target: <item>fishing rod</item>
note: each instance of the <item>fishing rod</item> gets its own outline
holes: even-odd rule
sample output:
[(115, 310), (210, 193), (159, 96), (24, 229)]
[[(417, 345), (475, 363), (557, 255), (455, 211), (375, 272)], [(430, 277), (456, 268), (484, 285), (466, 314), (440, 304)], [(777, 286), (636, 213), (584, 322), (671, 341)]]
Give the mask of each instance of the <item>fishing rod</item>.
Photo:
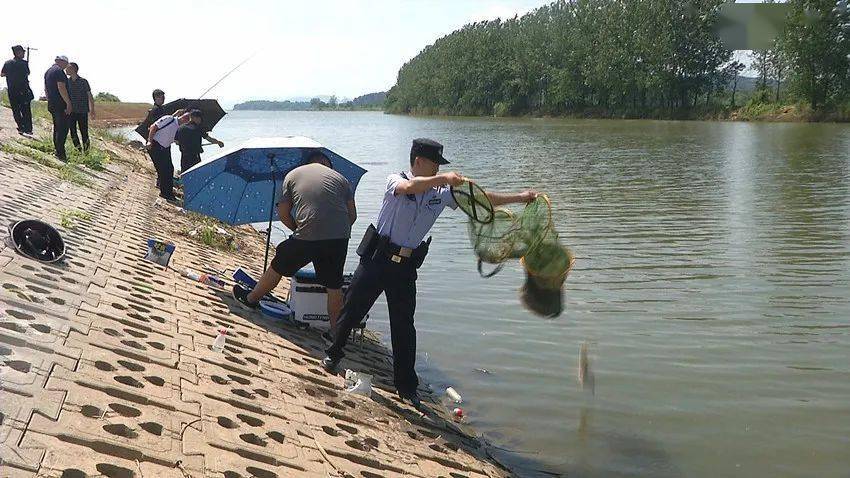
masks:
[(28, 63), (30, 56), (30, 51), (38, 51), (38, 49), (33, 47), (27, 46), (26, 49), (26, 60)]
[(254, 57), (258, 52), (257, 50), (248, 57), (226, 73), (211, 86), (200, 95), (199, 98), (200, 100), (202, 98), (225, 79), (231, 74)]

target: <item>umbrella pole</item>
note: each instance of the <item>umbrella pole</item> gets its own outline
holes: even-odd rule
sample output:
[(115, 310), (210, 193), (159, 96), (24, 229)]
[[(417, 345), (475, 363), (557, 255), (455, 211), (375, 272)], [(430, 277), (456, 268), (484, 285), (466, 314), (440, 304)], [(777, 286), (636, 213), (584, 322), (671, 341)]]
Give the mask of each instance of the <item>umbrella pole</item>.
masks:
[(264, 262), (264, 267), (263, 271), (265, 272), (268, 267), (268, 259), (270, 247), (270, 243), (272, 231), (272, 225), (274, 213), (274, 200), (276, 188), (276, 180), (272, 174), (273, 185), (272, 194), (272, 203), (270, 207), (269, 222), (268, 221), (267, 235), (266, 248)]

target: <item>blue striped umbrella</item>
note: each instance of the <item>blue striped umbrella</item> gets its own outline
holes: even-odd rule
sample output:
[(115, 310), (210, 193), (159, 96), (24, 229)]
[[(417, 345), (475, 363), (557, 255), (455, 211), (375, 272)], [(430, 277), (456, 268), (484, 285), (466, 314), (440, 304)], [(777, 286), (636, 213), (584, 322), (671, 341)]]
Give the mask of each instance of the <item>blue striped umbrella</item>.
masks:
[(184, 172), (181, 176), (184, 192), (184, 208), (214, 218), (231, 225), (237, 225), (269, 221), (269, 238), (267, 242), (267, 256), (279, 185), (290, 171), (303, 164), (309, 154), (318, 150), (327, 156), (335, 170), (341, 174), (349, 181), (353, 193), (366, 170), (360, 167), (309, 138), (296, 136), (271, 138), (254, 138), (234, 148), (227, 149)]

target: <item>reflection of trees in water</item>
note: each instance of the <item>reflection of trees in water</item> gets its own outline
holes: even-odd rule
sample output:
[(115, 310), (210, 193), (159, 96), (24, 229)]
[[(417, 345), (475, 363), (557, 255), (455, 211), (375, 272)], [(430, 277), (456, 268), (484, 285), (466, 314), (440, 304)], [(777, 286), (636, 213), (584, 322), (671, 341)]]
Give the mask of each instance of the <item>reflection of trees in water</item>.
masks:
[(813, 310), (822, 310), (832, 304), (847, 303), (846, 294), (836, 289), (836, 284), (850, 280), (848, 275), (850, 231), (847, 226), (850, 197), (847, 151), (842, 149), (836, 136), (844, 133), (833, 125), (781, 125), (774, 128), (769, 148), (770, 154), (760, 156), (761, 184), (757, 189), (756, 200), (761, 206), (762, 227), (768, 231), (764, 236), (762, 260), (759, 265), (768, 282), (776, 286), (769, 300), (776, 313), (784, 315), (807, 315)]

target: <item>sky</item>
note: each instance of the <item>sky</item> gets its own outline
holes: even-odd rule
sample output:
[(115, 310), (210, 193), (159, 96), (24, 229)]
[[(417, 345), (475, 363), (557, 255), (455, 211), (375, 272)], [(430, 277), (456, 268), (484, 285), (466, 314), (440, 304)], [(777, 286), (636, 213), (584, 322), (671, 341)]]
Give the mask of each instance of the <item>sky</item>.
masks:
[(207, 95), (218, 98), (225, 107), (249, 99), (282, 99), (328, 95), (351, 98), (367, 93), (388, 90), (395, 82), (399, 68), (429, 44), (469, 22), (521, 14), (545, 4), (548, 0), (379, 0), (313, 1), (213, 0), (147, 0), (143, 2), (82, 0), (67, 2), (31, 0), (26, 2), (3, 2), (0, 44), (4, 48), (17, 44), (38, 48), (31, 52), (31, 85), (38, 95), (43, 88), (42, 75), (59, 53), (80, 64), (80, 75), (88, 79), (94, 92), (109, 91), (125, 101), (150, 101), (150, 93), (155, 87), (165, 90), (168, 98), (196, 97), (243, 60), (251, 58)]

